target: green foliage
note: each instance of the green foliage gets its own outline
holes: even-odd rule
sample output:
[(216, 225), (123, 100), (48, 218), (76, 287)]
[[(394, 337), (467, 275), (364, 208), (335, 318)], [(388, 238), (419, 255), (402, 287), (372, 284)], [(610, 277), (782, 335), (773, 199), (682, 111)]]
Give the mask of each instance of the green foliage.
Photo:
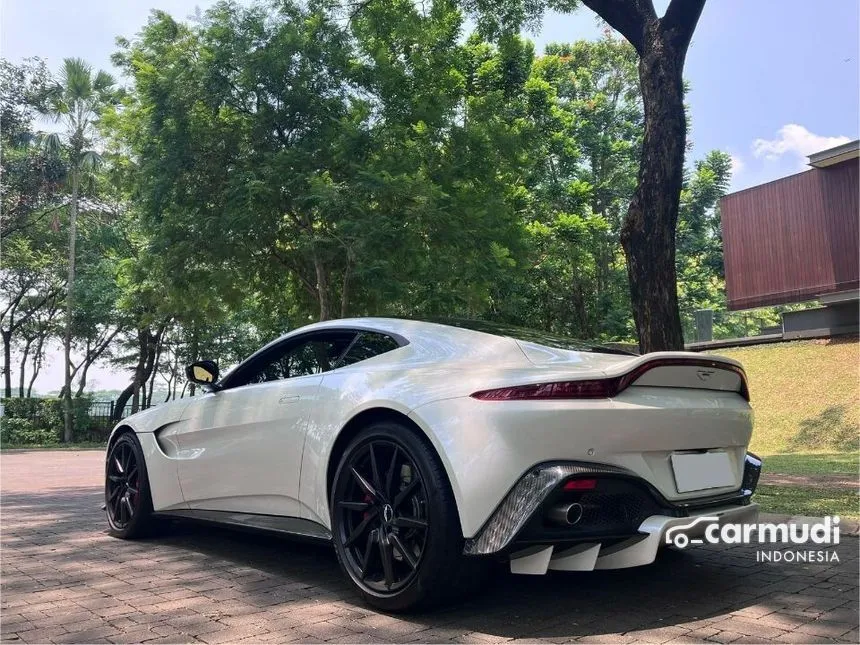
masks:
[(510, 322), (601, 340), (628, 340), (633, 334), (624, 261), (619, 242), (620, 225), (634, 189), (642, 131), (642, 107), (636, 77), (636, 56), (631, 46), (608, 35), (599, 41), (548, 45), (545, 55), (534, 62), (527, 85), (530, 117), (535, 127), (528, 141), (532, 167), (522, 195), (527, 198), (525, 237), (530, 252), (526, 267), (498, 298), (495, 313)]
[(39, 413), (40, 408), (43, 400), (35, 398), (5, 398), (1, 400), (4, 408), (4, 418), (31, 419), (35, 418)]
[(116, 142), (131, 146), (138, 169), (134, 176), (151, 261), (147, 271), (168, 289), (170, 310), (188, 306), (176, 319), (197, 329), (226, 320), (237, 306), (274, 312), (272, 332), (316, 318), (352, 314), (451, 315), (484, 316), (587, 336), (626, 340), (631, 334), (626, 278), (617, 236), (622, 214), (633, 189), (642, 119), (633, 48), (608, 36), (599, 42), (552, 46), (537, 59), (530, 43), (509, 35), (493, 45), (475, 36), (461, 42), (462, 16), (453, 4), (438, 1), (426, 12), (403, 0), (387, 0), (368, 4), (344, 27), (322, 7), (217, 5), (194, 27), (156, 11), (139, 39), (127, 44), (115, 59), (136, 82), (122, 109), (104, 118)]
[(231, 305), (248, 297), (247, 284), (283, 318), (294, 320), (387, 310), (403, 313), (485, 310), (491, 287), (515, 265), (520, 226), (515, 217), (516, 173), (521, 172), (522, 142), (530, 132), (522, 100), (515, 99), (530, 70), (531, 48), (516, 40), (499, 49), (458, 45), (461, 16), (450, 4), (436, 3), (427, 15), (418, 12), (410, 2), (374, 2), (353, 21), (351, 35), (320, 8), (281, 4), (267, 11), (222, 2), (195, 28), (181, 25), (165, 14), (155, 13), (147, 29), (116, 58), (135, 81), (137, 90), (109, 123), (118, 139), (131, 143), (139, 166), (137, 177), (144, 224), (161, 268), (192, 308), (192, 318), (209, 323), (224, 312), (200, 311), (216, 299)]
[(503, 34), (517, 33), (521, 29), (536, 30), (540, 25), (547, 10), (562, 13), (569, 13), (577, 9), (580, 5), (580, 0), (461, 0), (461, 4), (466, 11), (470, 13), (475, 20), (479, 31), (487, 38), (496, 38)]
[(62, 151), (66, 152), (72, 172), (93, 171), (101, 164), (101, 158), (95, 150), (89, 149), (97, 132), (98, 120), (104, 107), (115, 103), (119, 96), (115, 86), (116, 80), (102, 69), (94, 73), (89, 64), (78, 58), (65, 58), (58, 77), (50, 79), (35, 105), (36, 109), (45, 116), (61, 124), (63, 128), (61, 132), (40, 133), (41, 142), (50, 153), (58, 154)]
[(0, 222), (0, 237), (4, 238), (27, 227), (30, 223), (30, 218), (55, 204), (56, 195), (65, 177), (65, 167), (60, 159), (34, 144), (36, 136), (31, 126), (51, 80), (46, 65), (42, 60), (34, 58), (17, 65), (5, 60), (0, 60), (0, 123), (4, 124), (0, 132), (0, 192), (3, 216)]
[[(0, 426), (2, 426), (2, 441), (4, 445), (35, 444), (54, 444), (62, 440), (64, 421), (63, 400), (56, 398), (3, 398), (4, 415), (0, 419)], [(88, 439), (91, 434), (89, 410), (91, 400), (85, 397), (73, 399), (75, 439)]]
[(61, 436), (61, 430), (52, 430), (41, 428), (36, 428), (31, 420), (20, 418), (3, 418), (0, 422), (0, 444), (4, 447), (12, 447), (18, 445), (52, 445), (59, 444)]
[[(3, 208), (24, 203), (15, 230), (3, 228), (2, 303), (23, 293), (15, 318), (2, 318), (7, 349), (38, 353), (68, 322), (72, 337), (74, 394), (87, 390), (86, 369), (98, 359), (130, 371), (131, 385), (117, 398), (153, 402), (187, 393), (183, 365), (205, 356), (228, 366), (289, 329), (319, 319), (358, 315), (454, 316), (489, 319), (604, 341), (630, 341), (635, 336), (619, 230), (635, 187), (643, 135), (643, 111), (634, 48), (608, 32), (598, 41), (550, 44), (542, 54), (517, 33), (546, 8), (572, 10), (576, 2), (476, 2), (466, 6), (482, 15), (476, 33), (466, 34), (463, 12), (450, 0), (418, 5), (407, 0), (375, 0), (346, 19), (335, 2), (222, 2), (187, 24), (156, 10), (134, 40), (122, 40), (114, 59), (129, 84), (119, 91), (111, 76), (71, 57), (54, 79), (39, 61), (2, 67), (3, 152)], [(716, 151), (694, 165), (685, 184), (678, 233), (681, 313), (724, 306), (718, 200), (728, 186), (730, 162)], [(80, 183), (74, 309), (68, 321), (63, 312), (72, 177)], [(62, 121), (63, 131), (35, 145), (29, 123), (37, 111)], [(721, 332), (742, 326), (718, 321)]]

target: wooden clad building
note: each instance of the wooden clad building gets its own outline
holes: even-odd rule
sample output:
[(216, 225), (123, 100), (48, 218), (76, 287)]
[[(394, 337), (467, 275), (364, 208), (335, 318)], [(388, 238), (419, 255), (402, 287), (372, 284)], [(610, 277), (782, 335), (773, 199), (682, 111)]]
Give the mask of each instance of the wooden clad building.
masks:
[(844, 294), (852, 299), (851, 293), (860, 288), (860, 189), (860, 141), (853, 142), (810, 156), (810, 170), (725, 196), (720, 202), (723, 234), (727, 297), (729, 309), (735, 310), (812, 300), (831, 294)]

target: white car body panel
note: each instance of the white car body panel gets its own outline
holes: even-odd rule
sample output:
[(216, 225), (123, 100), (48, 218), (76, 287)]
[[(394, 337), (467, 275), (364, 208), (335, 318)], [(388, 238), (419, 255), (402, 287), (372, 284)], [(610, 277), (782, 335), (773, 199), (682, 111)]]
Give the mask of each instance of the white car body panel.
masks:
[(142, 448), (147, 468), (154, 508), (163, 511), (188, 508), (188, 504), (184, 500), (178, 478), (178, 460), (168, 457), (162, 450), (155, 438), (155, 434), (151, 432), (139, 432), (137, 436)]
[[(682, 352), (633, 356), (567, 351), (444, 325), (404, 320), (371, 318), (329, 321), (300, 328), (275, 342), (324, 329), (361, 329), (395, 335), (409, 341), (403, 347), (361, 362), (321, 374), (228, 389), (166, 404), (129, 417), (118, 425), (136, 431), (144, 448), (155, 511), (186, 508), (301, 517), (330, 528), (328, 478), (331, 452), (342, 429), (360, 413), (381, 407), (409, 417), (426, 435), (441, 459), (452, 486), (465, 539), (476, 535), (514, 484), (532, 467), (543, 462), (568, 460), (620, 466), (638, 475), (672, 502), (735, 491), (740, 488), (745, 456), (752, 429), (752, 410), (739, 391), (742, 378), (734, 371), (672, 365), (651, 369), (618, 395), (608, 399), (485, 401), (470, 397), (476, 391), (527, 384), (621, 376), (652, 360), (703, 358), (699, 355)], [(722, 450), (729, 454), (734, 484), (725, 488), (679, 494), (675, 486), (670, 460), (673, 451)], [(709, 355), (707, 359), (734, 369), (737, 362)]]
[(176, 437), (178, 441), (178, 472), (184, 497), (191, 508), (300, 517), (298, 496), (304, 438), (309, 416), (317, 404), (317, 394), (323, 375), (310, 375), (290, 379), (250, 385), (204, 395), (186, 410), (176, 427)]
[(486, 402), (467, 397), (428, 404), (413, 411), (410, 416), (429, 432), (436, 448), (444, 447), (443, 458), (450, 474), (465, 536), (473, 536), (519, 477), (531, 467), (541, 462), (563, 460), (600, 463), (626, 468), (649, 482), (671, 501), (702, 497), (701, 493), (680, 494), (676, 491), (669, 461), (672, 451), (721, 448), (731, 453), (736, 485), (711, 491), (714, 496), (740, 488), (744, 454), (752, 431), (748, 403), (734, 393), (689, 390), (681, 397), (671, 396), (668, 389), (631, 387), (616, 399), (606, 400)]

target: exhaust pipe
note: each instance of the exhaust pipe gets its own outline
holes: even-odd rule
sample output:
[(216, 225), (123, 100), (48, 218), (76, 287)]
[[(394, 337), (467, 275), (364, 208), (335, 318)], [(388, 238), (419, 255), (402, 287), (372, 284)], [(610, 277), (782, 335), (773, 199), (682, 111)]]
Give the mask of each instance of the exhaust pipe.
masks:
[(571, 526), (576, 524), (581, 520), (583, 513), (583, 508), (581, 504), (577, 503), (571, 503), (558, 506), (551, 508), (548, 513), (548, 518), (557, 524)]

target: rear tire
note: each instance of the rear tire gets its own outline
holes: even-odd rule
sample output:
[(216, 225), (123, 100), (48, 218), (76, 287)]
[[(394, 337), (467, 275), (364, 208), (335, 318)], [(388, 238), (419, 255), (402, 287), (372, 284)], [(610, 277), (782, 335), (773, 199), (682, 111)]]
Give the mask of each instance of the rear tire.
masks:
[(145, 460), (139, 441), (133, 432), (127, 432), (118, 437), (111, 446), (106, 460), (105, 477), (105, 509), (111, 535), (123, 539), (133, 539), (147, 536), (153, 533), (156, 523), (153, 513), (153, 508)]
[(453, 600), (480, 581), (485, 562), (461, 555), (464, 543), (452, 490), (438, 457), (428, 443), (411, 428), (398, 422), (375, 422), (361, 431), (345, 450), (336, 472), (330, 498), (333, 540), (341, 569), (367, 603), (384, 611), (401, 612)]

